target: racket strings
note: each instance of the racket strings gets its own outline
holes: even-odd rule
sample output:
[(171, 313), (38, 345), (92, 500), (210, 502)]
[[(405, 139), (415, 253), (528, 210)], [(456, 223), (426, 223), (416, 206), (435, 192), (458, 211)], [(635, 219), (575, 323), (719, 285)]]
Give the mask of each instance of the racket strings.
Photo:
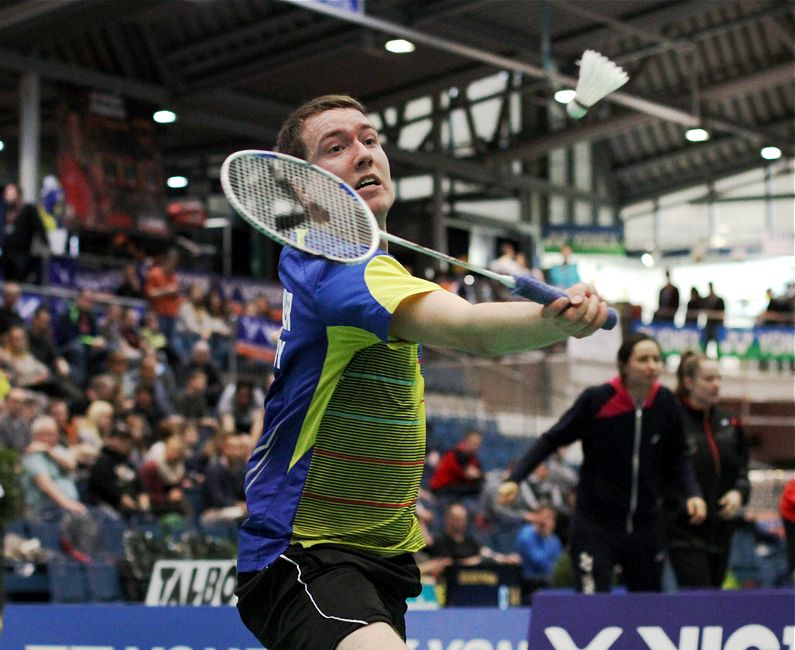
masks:
[(378, 236), (371, 216), (351, 190), (334, 179), (301, 162), (257, 155), (246, 155), (235, 158), (229, 166), (228, 177), (232, 193), (255, 226), (268, 235), (310, 253), (341, 261), (353, 260), (360, 257), (371, 248), (373, 242)]

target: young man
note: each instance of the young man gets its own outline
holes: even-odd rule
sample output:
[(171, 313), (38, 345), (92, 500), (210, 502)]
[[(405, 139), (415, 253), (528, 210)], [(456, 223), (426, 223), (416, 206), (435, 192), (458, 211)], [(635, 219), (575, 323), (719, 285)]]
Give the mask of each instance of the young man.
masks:
[[(432, 283), (415, 278), (383, 250), (357, 266), (336, 264), (284, 247), (278, 271), (283, 288), (283, 324), (273, 383), (266, 398), (265, 430), (250, 459), (245, 483), (248, 517), (240, 532), (238, 606), (243, 622), (269, 650), (358, 649), (405, 650), (405, 600), (420, 592), (419, 573), (411, 553), (425, 546), (414, 512), (425, 454), (425, 417), (418, 347), (420, 343), (497, 356), (545, 346), (570, 336), (585, 337), (596, 331), (607, 319), (607, 307), (591, 286), (579, 285), (545, 308), (528, 302), (483, 303), (474, 305)], [(288, 117), (278, 137), (278, 149), (330, 170), (356, 189), (383, 227), (395, 197), (388, 161), (376, 130), (359, 103), (346, 96), (324, 96), (308, 102)]]

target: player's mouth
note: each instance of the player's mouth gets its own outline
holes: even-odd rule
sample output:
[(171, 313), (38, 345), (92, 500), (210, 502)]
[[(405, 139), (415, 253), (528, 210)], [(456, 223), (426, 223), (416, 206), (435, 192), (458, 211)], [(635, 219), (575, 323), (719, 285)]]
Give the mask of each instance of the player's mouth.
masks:
[(374, 175), (366, 175), (359, 179), (359, 180), (354, 187), (356, 191), (360, 191), (379, 186), (382, 184), (380, 179)]

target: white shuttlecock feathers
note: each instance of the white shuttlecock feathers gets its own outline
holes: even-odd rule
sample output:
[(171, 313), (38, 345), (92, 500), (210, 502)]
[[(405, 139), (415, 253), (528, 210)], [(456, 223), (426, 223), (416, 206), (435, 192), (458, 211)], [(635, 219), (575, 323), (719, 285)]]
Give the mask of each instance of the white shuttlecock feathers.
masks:
[(586, 50), (583, 54), (580, 61), (580, 71), (576, 89), (576, 97), (568, 103), (566, 109), (569, 116), (575, 119), (580, 119), (587, 113), (588, 109), (608, 94), (616, 90), (626, 83), (629, 78), (627, 73), (613, 62), (596, 51)]

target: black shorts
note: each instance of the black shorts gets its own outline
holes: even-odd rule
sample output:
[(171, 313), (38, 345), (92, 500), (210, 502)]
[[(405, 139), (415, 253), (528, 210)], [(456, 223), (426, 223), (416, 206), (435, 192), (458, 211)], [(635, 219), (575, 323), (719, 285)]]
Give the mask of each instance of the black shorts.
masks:
[(385, 558), (339, 546), (319, 545), (307, 549), (293, 545), (267, 568), (257, 572), (238, 574), (237, 605), (242, 622), (268, 650), (333, 650), (347, 636), (363, 626), (377, 622), (387, 622), (405, 641), (406, 633), (405, 626), (406, 598), (417, 596), (421, 592), (420, 573), (411, 553)]

